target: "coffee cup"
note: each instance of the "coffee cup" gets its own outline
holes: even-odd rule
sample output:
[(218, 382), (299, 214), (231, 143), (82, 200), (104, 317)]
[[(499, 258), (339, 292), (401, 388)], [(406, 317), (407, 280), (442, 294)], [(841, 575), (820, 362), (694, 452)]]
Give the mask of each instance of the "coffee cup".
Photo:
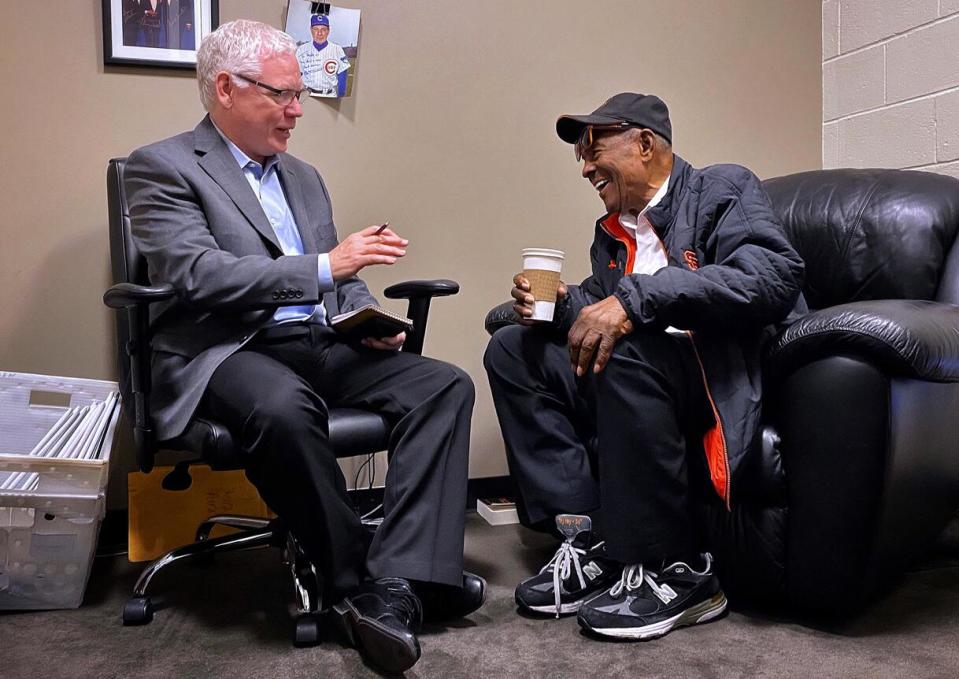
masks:
[(553, 317), (564, 256), (564, 252), (559, 250), (544, 248), (527, 248), (522, 251), (523, 261), (523, 276), (528, 280), (530, 287), (530, 293), (534, 299), (531, 320), (546, 321), (551, 321)]

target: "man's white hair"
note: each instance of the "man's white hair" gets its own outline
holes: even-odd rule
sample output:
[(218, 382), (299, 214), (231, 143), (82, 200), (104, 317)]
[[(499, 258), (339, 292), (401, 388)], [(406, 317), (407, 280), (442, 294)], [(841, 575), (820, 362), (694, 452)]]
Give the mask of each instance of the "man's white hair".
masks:
[[(215, 86), (217, 74), (224, 71), (231, 74), (240, 73), (255, 79), (262, 75), (262, 61), (271, 57), (286, 54), (295, 54), (296, 44), (291, 36), (265, 23), (241, 19), (223, 24), (203, 39), (197, 54), (197, 74), (201, 102), (207, 111), (211, 111), (216, 100)], [(233, 77), (234, 85), (241, 87), (249, 86), (244, 80)]]

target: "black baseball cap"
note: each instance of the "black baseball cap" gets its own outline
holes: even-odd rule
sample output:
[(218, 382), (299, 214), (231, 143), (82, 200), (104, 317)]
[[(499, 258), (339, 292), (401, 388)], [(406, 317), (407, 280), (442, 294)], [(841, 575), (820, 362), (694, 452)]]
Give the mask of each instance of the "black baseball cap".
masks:
[(579, 140), (585, 127), (589, 125), (613, 125), (627, 123), (651, 130), (671, 143), (671, 125), (666, 104), (658, 96), (626, 92), (614, 95), (589, 115), (563, 115), (556, 122), (557, 135), (567, 143), (574, 144)]

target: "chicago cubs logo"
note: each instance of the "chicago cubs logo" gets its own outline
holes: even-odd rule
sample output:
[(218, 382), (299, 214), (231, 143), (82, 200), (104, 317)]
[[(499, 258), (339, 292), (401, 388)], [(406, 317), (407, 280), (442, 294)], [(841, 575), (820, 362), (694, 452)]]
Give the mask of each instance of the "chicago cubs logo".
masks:
[(323, 69), (326, 74), (330, 75), (334, 75), (337, 73), (338, 65), (338, 61), (331, 59), (323, 61)]
[(694, 251), (686, 250), (683, 253), (683, 257), (690, 269), (694, 271), (698, 269), (699, 265), (697, 257)]

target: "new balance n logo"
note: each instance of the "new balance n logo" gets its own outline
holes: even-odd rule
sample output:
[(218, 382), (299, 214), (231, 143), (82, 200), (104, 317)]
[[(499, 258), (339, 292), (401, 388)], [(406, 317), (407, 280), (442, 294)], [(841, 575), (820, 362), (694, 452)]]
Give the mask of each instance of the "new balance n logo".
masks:
[(668, 604), (679, 595), (667, 584), (663, 584), (653, 590), (657, 597), (665, 604)]
[(602, 570), (600, 566), (594, 561), (590, 561), (584, 566), (582, 570), (584, 574), (590, 579), (588, 580), (593, 580), (602, 574)]

